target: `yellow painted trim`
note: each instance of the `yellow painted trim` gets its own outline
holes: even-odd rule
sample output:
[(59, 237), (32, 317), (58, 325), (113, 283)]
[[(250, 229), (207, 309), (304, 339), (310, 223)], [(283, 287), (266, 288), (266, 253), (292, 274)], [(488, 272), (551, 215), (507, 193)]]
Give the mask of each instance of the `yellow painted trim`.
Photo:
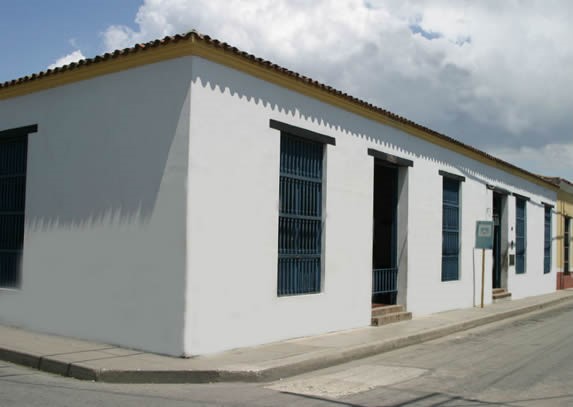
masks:
[(222, 64), (278, 85), (343, 109), (350, 112), (408, 133), (436, 145), (456, 152), (486, 164), (511, 173), (534, 183), (550, 189), (558, 190), (558, 188), (538, 178), (488, 158), (476, 152), (438, 137), (434, 135), (374, 111), (364, 106), (352, 102), (341, 96), (337, 95), (266, 68), (232, 53), (225, 53), (215, 49), (211, 46), (203, 43), (197, 43), (193, 51), (193, 55), (199, 56), (214, 62)]
[(88, 79), (137, 67), (180, 57), (194, 55), (229, 67), (329, 104), (366, 118), (392, 127), (439, 146), (515, 175), (546, 188), (558, 190), (558, 188), (526, 172), (484, 156), (477, 152), (439, 137), (435, 135), (387, 116), (333, 93), (261, 65), (231, 51), (227, 51), (195, 37), (184, 39), (159, 45), (152, 50), (148, 49), (130, 53), (72, 69), (59, 72), (15, 85), (0, 89), (0, 100), (12, 98)]
[[(556, 238), (557, 244), (557, 264), (558, 270), (562, 271), (564, 263), (564, 243), (565, 232), (564, 234), (565, 217), (573, 217), (573, 194), (568, 193), (563, 190), (559, 190), (556, 206), (557, 211), (557, 234)], [(573, 244), (573, 235), (570, 238), (570, 245)], [(573, 257), (573, 253), (571, 253), (571, 257)]]
[(88, 79), (162, 61), (175, 58), (186, 55), (190, 55), (191, 43), (179, 42), (181, 43), (169, 43), (158, 47), (152, 51), (146, 50), (131, 53), (127, 55), (123, 55), (67, 70), (55, 73), (42, 77), (5, 88), (0, 88), (0, 100), (12, 98), (61, 86)]
[(561, 213), (567, 216), (572, 217), (573, 217), (573, 194), (570, 194), (562, 190), (558, 190), (558, 201), (561, 205)]

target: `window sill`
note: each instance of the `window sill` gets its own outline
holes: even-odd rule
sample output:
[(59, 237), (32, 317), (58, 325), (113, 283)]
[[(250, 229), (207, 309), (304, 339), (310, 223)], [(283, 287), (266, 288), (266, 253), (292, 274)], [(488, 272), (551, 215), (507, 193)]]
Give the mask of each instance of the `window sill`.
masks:
[(304, 297), (317, 296), (323, 294), (323, 291), (319, 291), (321, 292), (303, 293), (297, 294), (277, 295), (276, 298), (280, 300), (280, 299), (299, 298)]
[(22, 292), (22, 289), (20, 288), (16, 288), (0, 287), (0, 293), (4, 292), (11, 293), (18, 293)]

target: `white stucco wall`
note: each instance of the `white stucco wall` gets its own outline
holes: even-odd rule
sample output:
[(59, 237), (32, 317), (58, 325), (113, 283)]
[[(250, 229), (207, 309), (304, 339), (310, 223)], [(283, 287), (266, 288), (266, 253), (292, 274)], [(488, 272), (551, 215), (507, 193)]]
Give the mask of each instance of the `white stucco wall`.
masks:
[(25, 232), (22, 290), (0, 290), (0, 322), (42, 331), (95, 340), (174, 355), (183, 355), (183, 328), (185, 304), (186, 240), (186, 194), (189, 121), (190, 58), (183, 58), (108, 75), (0, 102), (0, 130), (34, 124), (38, 124), (38, 132), (29, 136)]
[[(510, 266), (508, 276), (508, 290), (511, 292), (514, 299), (522, 298), (543, 293), (547, 293), (555, 290), (556, 284), (556, 265), (555, 261), (556, 249), (556, 245), (552, 244), (552, 269), (551, 273), (543, 274), (543, 267), (544, 257), (538, 253), (543, 253), (544, 241), (544, 207), (539, 200), (532, 200), (526, 202), (526, 250), (525, 273), (521, 274), (515, 274), (515, 266)], [(510, 197), (509, 203), (510, 221), (510, 241), (515, 241), (515, 197)], [(552, 218), (552, 234), (556, 236), (555, 221), (555, 215)]]
[[(532, 202), (555, 202), (555, 192), (503, 171), (383, 125), (229, 68), (194, 57), (192, 72), (188, 218), (189, 296), (185, 341), (187, 354), (200, 354), (283, 339), (369, 325), (370, 318), (373, 158), (367, 155), (367, 147), (414, 160), (414, 167), (407, 170), (408, 221), (407, 234), (399, 239), (407, 245), (407, 280), (400, 280), (402, 286), (407, 284), (406, 306), (416, 315), (478, 305), (481, 280), (481, 253), (474, 249), (475, 221), (491, 219), (492, 192), (486, 188), (487, 182), (531, 197)], [(326, 146), (324, 261), (325, 275), (322, 293), (284, 298), (276, 296), (280, 132), (269, 127), (270, 118), (337, 138), (335, 146)], [(439, 169), (467, 177), (461, 188), (462, 210), (460, 281), (441, 282), (441, 246), (442, 180)], [(537, 236), (528, 240), (528, 272), (525, 278), (510, 278), (509, 286), (516, 296), (540, 294), (554, 290), (555, 274), (542, 275), (542, 252)], [(528, 211), (528, 234), (540, 233), (544, 216), (533, 206)], [(491, 250), (486, 255), (486, 303), (491, 303)], [(520, 283), (527, 279), (527, 289)]]
[[(400, 170), (401, 195), (398, 212), (406, 215), (398, 224), (400, 302), (416, 315), (478, 305), (481, 285), (481, 253), (474, 248), (475, 221), (491, 219), (492, 193), (485, 184), (491, 184), (532, 198), (528, 204), (527, 273), (516, 277), (514, 267), (508, 269), (507, 286), (515, 298), (554, 291), (556, 271), (543, 275), (543, 202), (555, 203), (555, 192), (395, 129), (195, 56), (150, 65), (0, 102), (0, 130), (36, 124), (40, 131), (29, 136), (26, 218), (22, 290), (0, 290), (0, 322), (37, 330), (90, 339), (173, 355), (196, 355), (290, 338), (370, 325), (372, 245), (373, 158), (366, 153), (369, 147), (412, 160), (414, 167)], [(280, 132), (269, 127), (270, 118), (337, 138), (335, 146), (325, 146), (323, 288), (319, 294), (277, 298), (277, 260)], [(442, 208), (442, 179), (439, 169), (466, 177), (461, 186), (461, 231), (460, 280), (441, 282)], [(508, 240), (515, 240), (515, 200), (507, 197)], [(491, 303), (492, 252), (486, 252), (485, 301)]]

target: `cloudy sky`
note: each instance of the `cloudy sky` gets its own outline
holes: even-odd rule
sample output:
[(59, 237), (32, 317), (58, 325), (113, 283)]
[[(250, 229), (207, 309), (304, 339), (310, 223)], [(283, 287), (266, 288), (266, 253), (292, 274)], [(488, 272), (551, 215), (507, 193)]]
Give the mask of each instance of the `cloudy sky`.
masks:
[(81, 2), (32, 0), (24, 2), (3, 2), (0, 6), (0, 47), (3, 56), (0, 66), (0, 82), (107, 51), (194, 29), (335, 87), (479, 148), (533, 172), (573, 179), (573, 2), (568, 0), (415, 1), (349, 0), (86, 0)]

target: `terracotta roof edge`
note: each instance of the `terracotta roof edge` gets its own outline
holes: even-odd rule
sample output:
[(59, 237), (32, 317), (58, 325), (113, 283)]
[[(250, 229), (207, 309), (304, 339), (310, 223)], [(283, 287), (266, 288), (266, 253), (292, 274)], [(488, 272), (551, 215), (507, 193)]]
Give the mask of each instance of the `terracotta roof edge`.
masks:
[(411, 127), (477, 154), (487, 159), (498, 163), (534, 178), (555, 187), (555, 184), (545, 178), (498, 158), (458, 140), (424, 126), (413, 121), (343, 92), (313, 79), (292, 71), (249, 53), (241, 51), (225, 42), (214, 39), (207, 35), (201, 34), (194, 30), (185, 33), (173, 35), (143, 43), (138, 43), (130, 47), (98, 55), (58, 67), (0, 83), (0, 91), (46, 77), (58, 75), (70, 70), (83, 69), (92, 64), (104, 62), (111, 59), (122, 58), (134, 53), (149, 51), (153, 48), (181, 41), (198, 41), (249, 60), (266, 69), (273, 70), (306, 84), (315, 87), (372, 111), (392, 120)]

